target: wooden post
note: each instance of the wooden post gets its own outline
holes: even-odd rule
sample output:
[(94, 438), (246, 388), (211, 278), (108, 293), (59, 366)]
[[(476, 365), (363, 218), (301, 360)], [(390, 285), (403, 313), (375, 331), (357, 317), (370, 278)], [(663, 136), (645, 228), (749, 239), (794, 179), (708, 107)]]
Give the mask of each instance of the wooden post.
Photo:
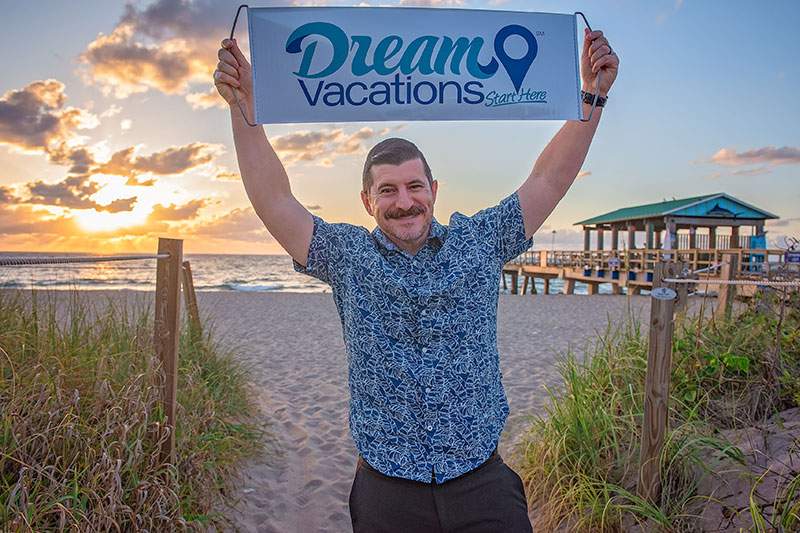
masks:
[[(660, 458), (667, 430), (669, 387), (672, 349), (674, 300), (665, 300), (651, 297), (651, 311), (649, 333), (649, 344), (645, 388), (644, 414), (640, 455), (640, 476), (638, 481), (637, 492), (641, 497), (658, 505), (660, 498), (661, 485), (660, 472)], [(653, 288), (663, 287), (674, 288), (674, 284), (663, 283), (663, 279), (669, 277), (677, 277), (681, 269), (680, 264), (659, 262), (654, 267)]]
[(690, 226), (689, 231), (689, 246), (687, 246), (691, 249), (695, 249), (696, 247), (696, 227), (694, 226)]
[(518, 294), (518, 271), (512, 271), (511, 274), (511, 294)]
[[(726, 319), (730, 318), (736, 289), (736, 285), (719, 285), (718, 294), (718, 299), (716, 315), (724, 317)], [(724, 253), (722, 256), (722, 262), (720, 279), (729, 281), (735, 279), (735, 275), (738, 270), (738, 255), (731, 253)]]
[(716, 228), (715, 226), (709, 226), (708, 231), (709, 229), (709, 233), (708, 240), (709, 238), (708, 247), (710, 249), (717, 249)]
[(731, 235), (729, 244), (728, 248), (733, 249), (739, 249), (739, 226), (731, 226)]
[(628, 224), (628, 241), (627, 246), (629, 251), (634, 250), (636, 246), (635, 243), (635, 224)]
[(664, 247), (662, 247), (666, 250), (672, 250), (677, 249), (677, 230), (676, 223), (672, 220), (668, 220), (665, 234)]
[(544, 294), (550, 294), (550, 278), (546, 278), (548, 277), (544, 278)]
[(174, 464), (175, 455), (176, 398), (180, 312), (180, 278), (182, 258), (182, 240), (158, 238), (158, 254), (169, 254), (169, 258), (157, 260), (155, 301), (154, 336), (154, 344), (157, 357), (164, 371), (165, 379), (162, 391), (162, 405), (166, 418), (166, 423), (169, 429), (169, 437), (162, 446), (161, 459)]
[(590, 249), (590, 234), (591, 230), (588, 228), (584, 227), (584, 248), (583, 246), (584, 251), (589, 251)]
[(606, 231), (602, 228), (598, 228), (597, 231), (597, 250), (601, 250), (601, 252), (604, 248), (604, 231)]
[(575, 281), (574, 279), (565, 279), (564, 282), (563, 290), (563, 294), (570, 295), (574, 295)]
[(189, 261), (182, 262), (182, 283), (185, 305), (191, 324), (193, 334), (202, 335), (202, 328), (200, 320), (195, 290), (193, 284), (193, 278)]
[(685, 314), (688, 304), (688, 291), (689, 285), (686, 283), (680, 283), (676, 285), (677, 298), (675, 302), (675, 313)]

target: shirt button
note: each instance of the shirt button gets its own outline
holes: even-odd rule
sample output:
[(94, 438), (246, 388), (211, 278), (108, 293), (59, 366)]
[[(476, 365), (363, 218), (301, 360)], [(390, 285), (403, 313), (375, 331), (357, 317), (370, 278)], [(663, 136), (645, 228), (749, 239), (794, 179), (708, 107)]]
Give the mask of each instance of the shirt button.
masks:
[(433, 430), (433, 426), (432, 425), (428, 425), (427, 428), (428, 431), (432, 431)]
[(422, 353), (426, 353), (428, 352), (428, 348), (427, 347), (423, 347), (422, 349)]
[(425, 390), (426, 393), (430, 393), (431, 391), (430, 387), (426, 387)]

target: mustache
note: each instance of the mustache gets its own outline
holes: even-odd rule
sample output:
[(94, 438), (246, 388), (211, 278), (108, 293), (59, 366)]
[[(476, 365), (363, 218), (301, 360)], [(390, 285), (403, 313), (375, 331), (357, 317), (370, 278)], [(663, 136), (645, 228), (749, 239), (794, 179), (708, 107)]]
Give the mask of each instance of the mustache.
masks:
[(387, 212), (386, 217), (389, 218), (400, 218), (406, 216), (414, 216), (425, 213), (425, 209), (422, 207), (414, 205), (408, 210), (401, 210), (399, 209)]

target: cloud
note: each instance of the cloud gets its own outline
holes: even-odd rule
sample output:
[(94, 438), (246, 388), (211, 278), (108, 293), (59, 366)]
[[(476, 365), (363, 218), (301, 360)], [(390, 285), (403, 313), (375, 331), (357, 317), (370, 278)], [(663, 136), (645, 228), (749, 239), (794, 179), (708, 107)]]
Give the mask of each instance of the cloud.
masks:
[(177, 39), (153, 45), (144, 44), (134, 40), (135, 28), (127, 24), (123, 24), (116, 27), (110, 35), (100, 34), (78, 58), (88, 69), (83, 78), (87, 84), (98, 85), (105, 95), (121, 99), (126, 98), (132, 94), (145, 92), (149, 89), (156, 89), (166, 94), (182, 94), (186, 92), (190, 82), (208, 80), (213, 70), (209, 71), (208, 62), (200, 61), (195, 52), (187, 42)]
[(100, 118), (109, 118), (114, 116), (118, 114), (122, 111), (121, 107), (114, 104), (112, 104), (108, 109), (100, 114)]
[(757, 167), (749, 169), (743, 169), (735, 170), (730, 173), (733, 175), (755, 175), (767, 173), (771, 171), (770, 167), (764, 166), (760, 167)]
[(800, 164), (800, 148), (786, 146), (778, 148), (770, 146), (746, 151), (740, 153), (731, 148), (725, 148), (721, 149), (713, 155), (710, 161), (717, 164), (728, 166), (737, 166), (758, 164), (767, 165)]
[(213, 178), (220, 181), (240, 181), (241, 177), (240, 177), (239, 173), (225, 170), (220, 170)]
[(227, 213), (204, 222), (192, 229), (192, 234), (201, 237), (256, 242), (266, 242), (274, 240), (266, 230), (265, 227), (251, 207), (234, 209)]
[(106, 205), (101, 205), (90, 198), (100, 190), (100, 186), (86, 175), (75, 175), (54, 184), (49, 184), (40, 180), (26, 185), (31, 197), (24, 202), (31, 204), (56, 206), (75, 209), (93, 209), (112, 213), (132, 210), (136, 202), (136, 197), (115, 200)]
[(675, 0), (672, 9), (660, 12), (656, 17), (656, 24), (661, 24), (665, 22), (670, 16), (678, 12), (682, 8), (683, 4), (683, 0)]
[(580, 178), (588, 176), (592, 174), (592, 172), (590, 171), (582, 171), (577, 174), (577, 178)]
[(197, 218), (199, 210), (207, 205), (206, 199), (196, 199), (179, 206), (177, 205), (171, 205), (165, 206), (157, 203), (148, 217), (148, 221), (187, 221)]
[(130, 130), (132, 126), (132, 120), (130, 119), (123, 119), (120, 123), (120, 127), (122, 131)]
[(235, 12), (236, 4), (209, 0), (188, 1), (184, 0), (157, 0), (141, 10), (131, 4), (125, 5), (125, 11), (120, 21), (120, 25), (129, 26), (142, 34), (156, 39), (160, 39), (171, 36), (177, 36), (200, 40), (212, 35), (218, 35), (221, 29), (225, 27)]
[(306, 209), (310, 211), (315, 212), (321, 210), (321, 206), (317, 204), (312, 204), (314, 205), (305, 205)]
[(4, 186), (0, 186), (0, 205), (16, 203), (18, 200), (9, 187)]
[(97, 117), (85, 109), (70, 107), (64, 108), (66, 97), (63, 83), (54, 79), (48, 79), (31, 83), (21, 89), (7, 91), (0, 98), (0, 144), (4, 144), (26, 151), (51, 154), (51, 159), (56, 160), (59, 154), (68, 153), (69, 147), (81, 141), (75, 130), (96, 128), (99, 122)]
[(332, 166), (332, 160), (337, 156), (354, 154), (366, 151), (363, 142), (389, 132), (388, 128), (377, 131), (369, 127), (364, 127), (354, 132), (346, 134), (342, 128), (311, 131), (300, 131), (272, 138), (272, 145), (286, 166), (299, 162), (310, 162), (315, 161), (324, 166)]
[(63, 143), (49, 150), (49, 158), (52, 163), (62, 165), (71, 165), (67, 173), (74, 174), (87, 174), (95, 163), (94, 154), (87, 148), (82, 146), (76, 147), (70, 147)]
[(38, 242), (47, 236), (55, 236), (67, 233), (81, 233), (71, 216), (54, 216), (50, 212), (27, 205), (13, 206), (6, 206), (0, 205), (0, 235), (21, 235), (25, 236), (36, 235)]
[(785, 218), (777, 220), (770, 220), (766, 222), (767, 227), (784, 227), (800, 222), (800, 217), (794, 217), (792, 218)]
[[(739, 168), (730, 171), (729, 175), (742, 176), (750, 176), (770, 173), (776, 166), (784, 165), (800, 164), (800, 148), (787, 146), (777, 147), (769, 146), (740, 152), (732, 148), (723, 148), (714, 153), (710, 159), (695, 161), (699, 163), (712, 163), (726, 167), (746, 167), (751, 166), (751, 168)], [(724, 176), (725, 172), (714, 172), (706, 178), (714, 179)]]
[(215, 86), (212, 85), (209, 91), (190, 93), (186, 95), (186, 99), (193, 110), (202, 109), (200, 110), (215, 107), (226, 109), (230, 106), (221, 96), (218, 92)]
[[(184, 95), (193, 108), (226, 107), (226, 103), (217, 93), (211, 77), (218, 60), (216, 52), (236, 9), (236, 4), (209, 0), (156, 0), (143, 8), (130, 3), (126, 4), (124, 13), (110, 34), (100, 34), (79, 57), (85, 68), (84, 77), (87, 84), (98, 85), (105, 94), (123, 98), (135, 93), (141, 93), (152, 89), (171, 95)], [(204, 83), (209, 89), (205, 92), (190, 92), (194, 83)]]
[(123, 212), (127, 212), (132, 210), (137, 200), (136, 196), (129, 198), (117, 199), (104, 206), (100, 206), (96, 204), (93, 206), (96, 211), (104, 211), (112, 213)]
[(222, 145), (197, 142), (183, 146), (173, 147), (145, 156), (136, 156), (136, 147), (129, 147), (114, 153), (108, 161), (97, 165), (92, 171), (96, 173), (110, 174), (128, 177), (128, 185), (152, 185), (154, 180), (142, 181), (135, 179), (141, 174), (148, 173), (158, 175), (167, 175), (180, 174), (211, 162), (219, 155), (225, 151)]

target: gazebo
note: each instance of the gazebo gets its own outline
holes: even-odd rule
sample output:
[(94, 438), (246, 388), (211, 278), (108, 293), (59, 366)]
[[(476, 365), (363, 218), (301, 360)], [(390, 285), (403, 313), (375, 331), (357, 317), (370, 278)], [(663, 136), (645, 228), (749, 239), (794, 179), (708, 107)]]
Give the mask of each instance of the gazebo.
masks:
[[(596, 232), (596, 250), (604, 250), (604, 231), (611, 230), (611, 250), (618, 250), (618, 236), (620, 231), (627, 232), (627, 250), (637, 249), (636, 231), (645, 231), (645, 239), (640, 248), (651, 249), (711, 249), (766, 248), (764, 221), (780, 217), (724, 193), (717, 193), (707, 195), (624, 208), (574, 223), (584, 228), (584, 251), (591, 250), (591, 231)], [(730, 235), (717, 234), (718, 227), (730, 227)], [(742, 226), (752, 228), (751, 235), (740, 235)], [(662, 246), (662, 231), (664, 235)]]

